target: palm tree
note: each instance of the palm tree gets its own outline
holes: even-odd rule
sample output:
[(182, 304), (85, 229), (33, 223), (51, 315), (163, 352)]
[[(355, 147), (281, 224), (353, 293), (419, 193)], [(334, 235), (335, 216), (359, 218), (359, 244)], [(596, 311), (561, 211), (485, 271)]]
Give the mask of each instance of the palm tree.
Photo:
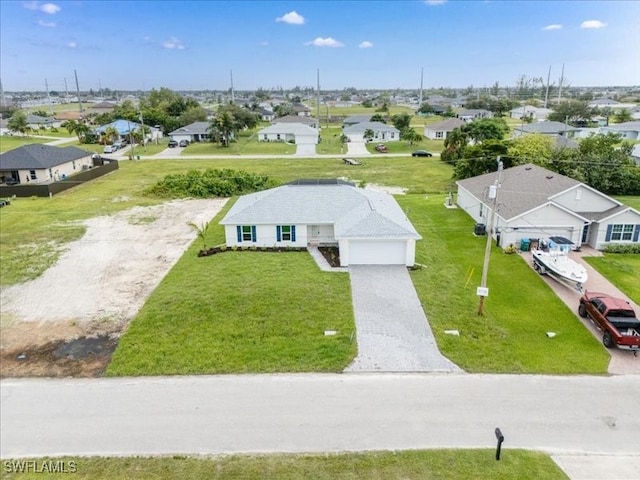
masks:
[(373, 130), (371, 129), (366, 129), (364, 132), (363, 136), (365, 140), (369, 141), (373, 139), (375, 134)]
[(75, 132), (79, 139), (80, 143), (85, 143), (87, 134), (91, 132), (91, 128), (86, 125), (83, 123), (78, 123), (75, 129)]
[(414, 129), (410, 127), (408, 127), (401, 132), (401, 138), (408, 141), (410, 146), (413, 146), (414, 142), (420, 142), (423, 138), (423, 136)]
[(77, 121), (73, 120), (68, 120), (61, 125), (65, 128), (66, 128), (70, 135), (76, 133), (76, 129), (79, 124)]
[(228, 147), (230, 139), (236, 128), (236, 123), (233, 115), (229, 112), (225, 111), (218, 115), (211, 123), (209, 130), (213, 132), (217, 137), (223, 146)]
[(120, 136), (119, 133), (116, 128), (112, 126), (108, 126), (107, 128), (106, 126), (104, 133), (106, 137), (107, 142), (111, 142), (112, 143), (118, 140)]

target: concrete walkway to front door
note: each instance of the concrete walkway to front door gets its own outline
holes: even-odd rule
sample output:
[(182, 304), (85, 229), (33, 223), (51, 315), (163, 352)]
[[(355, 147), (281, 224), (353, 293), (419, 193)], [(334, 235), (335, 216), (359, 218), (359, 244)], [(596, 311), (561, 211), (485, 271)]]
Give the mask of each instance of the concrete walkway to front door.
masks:
[(349, 266), (358, 345), (358, 356), (345, 372), (461, 372), (460, 368), (443, 356), (439, 351), (426, 317), (406, 267), (391, 265)]

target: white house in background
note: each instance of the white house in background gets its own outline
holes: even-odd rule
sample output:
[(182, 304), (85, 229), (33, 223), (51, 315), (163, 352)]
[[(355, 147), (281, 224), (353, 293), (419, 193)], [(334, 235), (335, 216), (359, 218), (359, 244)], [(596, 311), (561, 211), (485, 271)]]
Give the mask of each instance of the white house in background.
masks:
[(190, 142), (197, 142), (208, 141), (212, 138), (209, 129), (211, 124), (208, 122), (195, 122), (193, 123), (179, 128), (169, 133), (169, 137), (173, 140), (178, 141), (186, 140)]
[(315, 118), (311, 117), (300, 116), (290, 115), (281, 117), (277, 117), (272, 120), (272, 124), (283, 123), (301, 123), (315, 129), (318, 128), (318, 122)]
[(343, 133), (348, 137), (349, 141), (362, 141), (365, 131), (372, 130), (374, 135), (373, 137), (373, 141), (400, 141), (400, 131), (392, 125), (387, 125), (381, 122), (368, 122), (362, 122), (344, 128)]
[(610, 132), (621, 135), (623, 139), (634, 140), (640, 139), (640, 121), (633, 121), (617, 124), (613, 124), (606, 126), (599, 127), (600, 133), (606, 134)]
[(524, 105), (510, 110), (510, 118), (519, 119), (525, 118), (529, 118), (536, 122), (547, 121), (548, 116), (553, 110), (546, 108), (540, 108), (529, 105)]
[(46, 183), (56, 181), (70, 177), (74, 174), (93, 167), (92, 153), (73, 146), (69, 146), (64, 148), (42, 144), (29, 144), (0, 154), (0, 177), (1, 183), (6, 183), (9, 179), (10, 183), (24, 185)]
[[(524, 238), (546, 239), (551, 236), (564, 236), (579, 246), (585, 244), (600, 250), (607, 244), (640, 243), (640, 212), (578, 181), (532, 164), (527, 164), (503, 170), (499, 195), (498, 207), (495, 212), (496, 232), (492, 234), (503, 249), (511, 244), (516, 245)], [(497, 175), (497, 171), (456, 182), (458, 186), (457, 205), (462, 208), (478, 223), (486, 224), (492, 203), (488, 196), (489, 186), (494, 185)]]
[(304, 247), (311, 245), (334, 245), (339, 247), (341, 266), (364, 264), (392, 264), (412, 266), (415, 260), (415, 242), (421, 238), (393, 197), (385, 193), (356, 187), (352, 184), (338, 180), (316, 180), (296, 182), (272, 189), (240, 197), (220, 223), (225, 227), (226, 243), (230, 246), (281, 246)]
[(425, 126), (424, 131), (424, 136), (429, 139), (439, 140), (443, 140), (447, 138), (450, 132), (457, 128), (458, 128), (465, 124), (464, 121), (457, 118), (449, 118), (445, 120), (440, 122)]
[(311, 111), (307, 106), (302, 104), (297, 103), (292, 105), (292, 109), (294, 113), (294, 115), (302, 117), (307, 117), (311, 116)]
[(265, 142), (286, 142), (298, 144), (318, 144), (318, 130), (301, 123), (277, 123), (264, 128), (258, 131), (258, 141)]
[(637, 165), (640, 166), (640, 144), (637, 144), (633, 146), (633, 147), (631, 155)]
[(272, 110), (262, 107), (260, 107), (257, 112), (259, 116), (262, 121), (267, 121), (272, 122), (275, 118), (275, 114)]
[(468, 122), (480, 119), (491, 118), (493, 117), (493, 113), (491, 111), (483, 109), (466, 109), (457, 113), (456, 116), (459, 119), (465, 122)]

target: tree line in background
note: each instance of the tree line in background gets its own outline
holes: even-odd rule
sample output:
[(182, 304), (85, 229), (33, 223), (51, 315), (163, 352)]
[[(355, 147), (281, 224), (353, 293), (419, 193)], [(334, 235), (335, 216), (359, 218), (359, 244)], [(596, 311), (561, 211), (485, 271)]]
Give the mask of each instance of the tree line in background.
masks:
[(445, 148), (441, 155), (441, 160), (453, 166), (455, 179), (468, 178), (497, 170), (497, 156), (501, 159), (505, 168), (524, 164), (532, 163), (575, 179), (609, 195), (640, 195), (640, 169), (635, 163), (631, 155), (632, 144), (622, 140), (620, 135), (611, 133), (592, 135), (581, 140), (575, 148), (556, 143), (555, 139), (539, 134), (533, 134), (511, 139), (505, 139), (508, 129), (504, 119), (478, 119), (453, 130), (444, 141)]

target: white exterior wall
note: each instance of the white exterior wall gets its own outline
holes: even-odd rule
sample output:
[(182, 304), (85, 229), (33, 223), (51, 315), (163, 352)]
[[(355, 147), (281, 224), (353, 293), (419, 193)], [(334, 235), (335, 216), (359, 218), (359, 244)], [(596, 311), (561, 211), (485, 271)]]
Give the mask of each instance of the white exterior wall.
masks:
[(296, 229), (296, 241), (277, 241), (276, 225), (268, 225), (255, 225), (256, 229), (256, 242), (245, 241), (241, 242), (237, 242), (237, 225), (225, 225), (225, 237), (227, 246), (243, 246), (272, 247), (276, 246), (307, 247), (307, 230), (306, 225), (295, 225)]
[(414, 265), (415, 253), (415, 240), (399, 239), (400, 240), (386, 239), (340, 239), (339, 244), (341, 266), (346, 266), (358, 264), (363, 265), (405, 265), (410, 266)]
[(547, 204), (547, 205), (527, 213), (511, 221), (507, 226), (514, 229), (516, 241), (518, 241), (522, 238), (547, 238), (550, 236), (563, 236), (569, 239), (577, 245), (581, 244), (582, 229), (584, 224), (583, 220), (553, 205)]
[(335, 244), (336, 242), (333, 225), (307, 225), (307, 237), (310, 242), (312, 241), (321, 244), (326, 244), (328, 243)]
[(614, 241), (606, 242), (606, 233), (608, 225), (623, 224), (631, 224), (636, 225), (640, 224), (640, 216), (632, 211), (628, 211), (610, 218), (602, 223), (595, 223), (591, 224), (590, 239), (590, 245), (597, 249), (601, 249), (605, 245), (609, 243), (634, 243), (631, 241)]
[(179, 142), (183, 140), (185, 140), (191, 142), (192, 140), (192, 135), (188, 134), (181, 134), (177, 135), (173, 135), (172, 134), (171, 139), (176, 141)]
[(481, 211), (479, 201), (470, 193), (462, 187), (458, 187), (457, 205), (465, 211), (470, 216), (471, 216), (476, 223), (487, 223), (488, 213), (488, 208), (482, 203), (482, 216), (480, 215)]
[(585, 186), (577, 186), (557, 196), (551, 197), (554, 202), (574, 212), (600, 212), (605, 211), (618, 205), (614, 200), (599, 192), (597, 192)]
[[(32, 181), (29, 169), (21, 170), (18, 171), (20, 184), (24, 185), (28, 184), (41, 183), (60, 180), (64, 174), (64, 176), (69, 177), (84, 170), (83, 166), (93, 166), (91, 155), (79, 159), (55, 166), (50, 169), (39, 169), (35, 170), (36, 175), (36, 179)], [(6, 175), (10, 174), (6, 171)]]
[(309, 134), (311, 135), (296, 135), (295, 138), (295, 143), (298, 144), (317, 144), (318, 142), (318, 135), (314, 134)]
[(437, 140), (443, 140), (447, 138), (449, 131), (435, 129), (430, 129), (429, 127), (425, 127), (424, 132), (424, 136), (427, 138)]

